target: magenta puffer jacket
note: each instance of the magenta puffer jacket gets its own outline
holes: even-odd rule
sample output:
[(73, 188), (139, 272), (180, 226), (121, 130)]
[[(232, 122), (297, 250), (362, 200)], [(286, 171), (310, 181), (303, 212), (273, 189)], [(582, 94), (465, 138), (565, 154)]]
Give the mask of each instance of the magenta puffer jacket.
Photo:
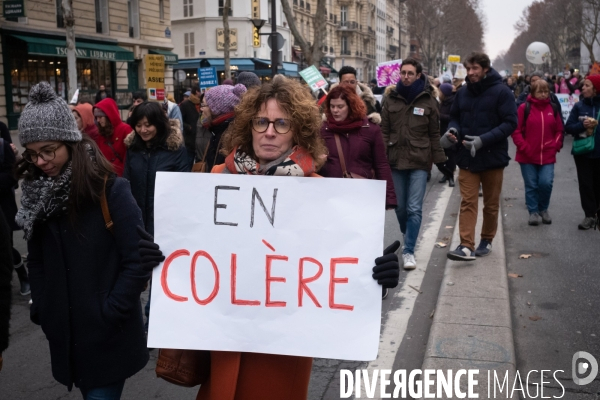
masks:
[[(360, 127), (348, 129), (347, 131), (339, 133), (342, 150), (348, 171), (362, 176), (369, 179), (385, 180), (387, 182), (386, 189), (386, 208), (394, 208), (398, 206), (391, 174), (391, 169), (387, 160), (386, 152), (380, 128), (365, 118)], [(330, 177), (343, 178), (343, 173), (335, 140), (334, 134), (329, 127), (328, 122), (324, 122), (321, 129), (321, 134), (329, 151), (326, 164), (317, 172), (324, 177)]]
[[(518, 107), (518, 125), (512, 136), (513, 141), (517, 148), (515, 160), (520, 163), (542, 165), (556, 163), (556, 153), (562, 148), (564, 129), (560, 111), (555, 115), (549, 99), (541, 100), (528, 96), (527, 101)], [(528, 101), (531, 105), (530, 112), (526, 121), (524, 121), (525, 108)]]

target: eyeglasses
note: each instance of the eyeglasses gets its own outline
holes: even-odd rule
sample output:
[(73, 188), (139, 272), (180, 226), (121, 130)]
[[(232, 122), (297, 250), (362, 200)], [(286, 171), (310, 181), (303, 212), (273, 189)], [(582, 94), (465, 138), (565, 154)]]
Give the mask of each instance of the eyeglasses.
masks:
[(201, 103), (200, 106), (200, 108), (204, 108), (208, 106), (207, 105), (206, 103)]
[(412, 71), (402, 71), (400, 72), (401, 76), (414, 76), (417, 74)]
[(272, 122), (274, 128), (276, 132), (280, 134), (284, 134), (288, 133), (291, 129), (291, 120), (282, 118), (277, 118), (271, 121), (267, 118), (263, 117), (257, 117), (252, 119), (253, 129), (259, 133), (265, 133)]
[(346, 81), (342, 81), (341, 83), (343, 84), (347, 84), (354, 85), (358, 82), (355, 80), (350, 80)]
[(55, 152), (65, 144), (61, 144), (53, 149), (47, 149), (40, 152), (39, 153), (35, 152), (25, 151), (23, 154), (23, 158), (28, 162), (33, 164), (37, 163), (39, 157), (44, 161), (50, 161), (54, 159), (56, 155)]

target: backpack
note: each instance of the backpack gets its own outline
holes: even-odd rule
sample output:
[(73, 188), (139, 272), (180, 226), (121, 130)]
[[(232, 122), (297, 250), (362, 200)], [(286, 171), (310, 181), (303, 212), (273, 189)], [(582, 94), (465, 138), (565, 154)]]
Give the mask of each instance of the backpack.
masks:
[[(523, 122), (521, 128), (521, 133), (524, 138), (525, 134), (525, 130), (526, 122), (530, 113), (531, 109), (531, 103), (527, 101), (526, 100), (525, 105), (524, 115)], [(557, 114), (561, 114), (561, 119), (562, 117), (562, 110), (560, 105), (553, 102), (551, 97), (550, 102), (550, 104), (553, 110), (554, 118)]]

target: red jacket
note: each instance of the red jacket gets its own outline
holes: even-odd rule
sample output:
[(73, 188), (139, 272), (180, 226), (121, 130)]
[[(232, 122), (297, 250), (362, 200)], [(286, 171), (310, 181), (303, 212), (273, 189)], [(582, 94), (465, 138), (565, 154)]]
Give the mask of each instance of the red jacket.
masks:
[(116, 102), (110, 98), (105, 98), (94, 106), (106, 114), (113, 127), (113, 134), (109, 137), (105, 137), (100, 134), (95, 137), (96, 142), (103, 155), (111, 162), (118, 176), (122, 176), (127, 149), (124, 142), (127, 135), (133, 131), (131, 127), (123, 122), (121, 120)]
[[(556, 163), (556, 154), (562, 147), (564, 129), (560, 111), (555, 115), (549, 99), (541, 100), (534, 98), (529, 95), (526, 102), (519, 106), (518, 111), (518, 124), (516, 129), (512, 135), (512, 138), (517, 148), (515, 160), (520, 163), (542, 165)], [(523, 121), (525, 112), (525, 108), (527, 101), (531, 104), (530, 112), (526, 122)]]

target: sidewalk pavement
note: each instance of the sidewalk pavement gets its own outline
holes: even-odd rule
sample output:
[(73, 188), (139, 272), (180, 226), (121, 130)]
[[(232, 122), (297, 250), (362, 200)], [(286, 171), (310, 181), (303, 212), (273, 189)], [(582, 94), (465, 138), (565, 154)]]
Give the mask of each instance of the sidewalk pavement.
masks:
[[(479, 398), (490, 398), (503, 399), (510, 398), (506, 393), (501, 394), (498, 387), (495, 397), (493, 392), (494, 370), (501, 383), (508, 371), (508, 387), (512, 388), (516, 367), (515, 355), (509, 298), (509, 293), (501, 210), (500, 208), (498, 231), (493, 243), (493, 251), (489, 256), (472, 261), (459, 262), (447, 260), (443, 279), (431, 329), (422, 369), (452, 370), (453, 376), (460, 369), (478, 369), (480, 373), (476, 377), (478, 383), (475, 393), (479, 393)], [(456, 248), (460, 244), (458, 224), (458, 219), (449, 250)], [(481, 230), (483, 204), (480, 197), (476, 238)], [(461, 381), (461, 390), (466, 393), (466, 376)], [(491, 375), (490, 385), (492, 392), (488, 397), (488, 371)]]

